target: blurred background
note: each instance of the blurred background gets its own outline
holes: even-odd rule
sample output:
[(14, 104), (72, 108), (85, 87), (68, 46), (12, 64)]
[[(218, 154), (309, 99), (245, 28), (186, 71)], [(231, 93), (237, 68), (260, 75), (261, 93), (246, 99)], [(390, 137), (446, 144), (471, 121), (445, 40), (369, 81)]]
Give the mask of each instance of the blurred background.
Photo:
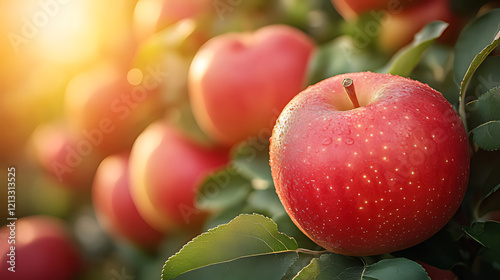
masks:
[[(21, 217), (56, 218), (42, 224), (58, 224), (76, 250), (79, 260), (73, 260), (77, 273), (68, 272), (73, 278), (62, 279), (158, 279), (164, 261), (194, 235), (184, 232), (166, 237), (157, 233), (147, 236), (124, 234), (108, 224), (114, 224), (96, 214), (96, 203), (103, 209), (116, 202), (110, 199), (93, 199), (93, 183), (100, 163), (108, 156), (129, 152), (134, 142), (144, 129), (157, 120), (166, 120), (207, 147), (214, 144), (199, 128), (192, 114), (187, 89), (187, 76), (191, 61), (199, 48), (212, 37), (229, 32), (250, 31), (266, 25), (281, 23), (296, 27), (309, 35), (318, 46), (329, 46), (324, 53), (332, 64), (328, 67), (318, 65), (308, 70), (308, 85), (337, 73), (377, 69), (384, 65), (397, 50), (413, 38), (388, 47), (377, 43), (378, 36), (361, 40), (356, 32), (364, 20), (345, 20), (335, 9), (330, 0), (303, 1), (299, 0), (252, 1), (206, 0), (175, 1), (171, 0), (107, 0), (26, 0), (22, 1), (2, 0), (0, 6), (0, 178), (4, 178), (0, 192), (0, 224), (9, 224), (7, 206), (10, 195), (6, 186), (10, 166), (15, 168), (15, 215), (18, 219), (17, 237), (21, 238)], [(454, 1), (453, 10), (464, 21), (478, 12), (487, 1)], [(444, 77), (439, 77), (442, 92), (454, 90)], [(428, 70), (414, 74), (433, 82), (440, 73), (430, 78)], [(120, 167), (110, 167), (105, 173), (111, 176)], [(131, 214), (117, 215), (122, 220), (134, 219)], [(130, 227), (149, 227), (143, 222)], [(132, 203), (129, 194), (121, 200)], [(447, 53), (438, 47), (433, 53)], [(331, 56), (342, 52), (336, 60)]]

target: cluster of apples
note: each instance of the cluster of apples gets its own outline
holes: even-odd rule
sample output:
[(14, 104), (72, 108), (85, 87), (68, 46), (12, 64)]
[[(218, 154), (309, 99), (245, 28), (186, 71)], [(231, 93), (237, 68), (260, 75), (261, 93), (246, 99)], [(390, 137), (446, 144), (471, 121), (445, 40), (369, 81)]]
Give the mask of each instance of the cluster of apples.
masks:
[[(418, 82), (395, 76), (367, 72), (341, 75), (307, 88), (307, 68), (317, 44), (301, 30), (287, 25), (276, 24), (266, 26), (252, 32), (227, 33), (204, 40), (198, 36), (194, 45), (199, 46), (179, 80), (185, 90), (189, 108), (204, 137), (195, 137), (171, 117), (180, 111), (179, 104), (169, 104), (166, 89), (179, 77), (156, 66), (123, 70), (123, 65), (134, 60), (128, 58), (120, 63), (104, 62), (75, 77), (67, 87), (64, 103), (65, 122), (37, 127), (32, 137), (32, 149), (38, 163), (63, 184), (84, 192), (91, 190), (92, 201), (99, 223), (116, 238), (153, 251), (175, 231), (199, 232), (207, 216), (194, 203), (197, 188), (204, 177), (227, 164), (231, 149), (250, 137), (271, 138), (271, 166), (276, 189), (287, 212), (298, 227), (315, 242), (331, 251), (354, 256), (386, 253), (412, 246), (431, 236), (446, 224), (460, 205), (467, 184), (469, 159), (467, 138), (461, 120), (440, 93)], [(334, 7), (348, 20), (354, 20), (361, 14), (376, 10), (389, 12), (381, 32), (382, 48), (392, 51), (409, 42), (415, 33), (431, 20), (439, 19), (450, 22), (455, 20), (446, 0), (400, 1), (396, 10), (390, 1), (365, 1), (333, 0)], [(185, 18), (200, 16), (213, 1), (142, 1), (137, 2), (135, 32), (143, 39)], [(141, 16), (159, 8), (161, 12), (149, 22)], [(77, 261), (67, 269), (79, 268)], [(372, 186), (384, 185), (384, 190)], [(386, 222), (396, 219), (398, 224)], [(411, 26), (410, 31), (402, 26)]]
[[(296, 28), (284, 25), (270, 25), (253, 32), (224, 34), (207, 41), (203, 36), (192, 39), (199, 49), (186, 67), (179, 55), (174, 54), (161, 61), (161, 57), (143, 67), (130, 65), (140, 56), (140, 46), (131, 46), (132, 57), (125, 57), (122, 61), (104, 60), (74, 77), (67, 86), (64, 98), (64, 118), (58, 122), (42, 124), (33, 131), (29, 147), (35, 161), (60, 184), (84, 197), (90, 192), (95, 213), (102, 227), (115, 239), (154, 252), (172, 233), (183, 231), (192, 234), (199, 232), (208, 214), (196, 209), (194, 201), (198, 185), (205, 176), (228, 163), (231, 148), (251, 136), (255, 136), (264, 131), (268, 139), (274, 122), (283, 108), (295, 95), (306, 87), (306, 72), (308, 61), (315, 48), (313, 40)], [(185, 5), (175, 1), (139, 1), (136, 8), (135, 33), (140, 40), (148, 40), (142, 36), (154, 36), (161, 29), (182, 25), (182, 19), (199, 16), (205, 11), (199, 5)], [(174, 117), (184, 104), (172, 98), (169, 91), (176, 82), (187, 95), (178, 99), (189, 100), (190, 109), (205, 136), (196, 138), (187, 128), (176, 122)], [(162, 3), (162, 11), (154, 25), (141, 25), (140, 14), (147, 6)], [(57, 237), (62, 243), (75, 246), (69, 235), (60, 233)], [(31, 220), (22, 218), (18, 228), (24, 232)], [(68, 273), (82, 267), (68, 264)], [(61, 279), (47, 271), (37, 274)], [(45, 231), (41, 228), (32, 230), (34, 234)], [(18, 263), (31, 263), (27, 260)]]

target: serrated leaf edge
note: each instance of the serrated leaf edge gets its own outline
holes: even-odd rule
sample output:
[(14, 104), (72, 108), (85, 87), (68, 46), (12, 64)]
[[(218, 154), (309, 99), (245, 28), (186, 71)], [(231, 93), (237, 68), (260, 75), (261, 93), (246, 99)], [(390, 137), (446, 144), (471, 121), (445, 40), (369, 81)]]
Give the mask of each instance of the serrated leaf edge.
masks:
[[(478, 129), (488, 125), (492, 123), (499, 123), (500, 125), (500, 120), (493, 120), (484, 123), (476, 127), (470, 131), (469, 130), (469, 135), (472, 134), (475, 142), (477, 145), (476, 134), (474, 134), (474, 131)], [(494, 151), (500, 149), (500, 148), (494, 149), (487, 149), (478, 145), (480, 147), (485, 150), (490, 151)], [(494, 138), (492, 137), (491, 137), (492, 139)]]
[[(271, 219), (261, 214), (254, 213), (252, 214), (241, 214), (236, 217), (229, 222), (225, 224), (221, 224), (197, 236), (184, 245), (178, 252), (168, 258), (165, 262), (162, 268), (161, 280), (165, 280), (164, 277), (165, 269), (168, 262), (173, 258), (182, 252), (182, 250), (197, 239), (204, 235), (209, 234), (213, 231), (217, 230), (218, 228), (226, 226), (233, 221), (238, 218), (245, 216), (260, 216), (273, 222), (278, 230), (276, 223)], [(269, 247), (273, 252), (264, 253), (260, 254), (254, 254), (243, 256), (238, 257), (233, 259), (215, 263), (213, 263), (188, 270), (174, 277), (176, 277), (185, 273), (216, 264), (230, 262), (235, 260), (244, 258), (248, 257), (264, 255), (272, 254), (276, 254), (288, 252), (297, 252), (296, 248), (292, 250), (286, 246), (275, 236), (270, 233), (266, 227), (266, 230), (270, 235), (278, 240), (287, 250), (279, 251), (274, 251), (270, 245)], [(279, 234), (283, 235), (296, 242), (294, 238), (287, 235), (283, 233), (278, 231), (278, 235)]]

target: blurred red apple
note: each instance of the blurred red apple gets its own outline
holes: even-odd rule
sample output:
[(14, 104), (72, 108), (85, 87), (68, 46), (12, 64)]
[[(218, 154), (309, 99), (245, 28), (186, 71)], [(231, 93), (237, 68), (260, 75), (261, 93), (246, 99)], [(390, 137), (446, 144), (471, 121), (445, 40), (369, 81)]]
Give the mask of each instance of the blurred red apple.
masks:
[(161, 69), (160, 64), (147, 66), (143, 69), (134, 68), (129, 71), (118, 70), (114, 65), (102, 64), (87, 72), (81, 74), (73, 79), (68, 86), (65, 97), (65, 107), (68, 122), (76, 134), (80, 134), (92, 144), (93, 149), (100, 151), (104, 156), (129, 149), (135, 139), (148, 124), (163, 115), (165, 109), (158, 88), (168, 74)]
[(339, 14), (346, 20), (351, 21), (357, 19), (359, 15), (372, 11), (386, 10), (391, 11), (398, 11), (413, 4), (412, 2), (420, 2), (422, 1), (408, 0), (347, 0), (331, 0), (332, 3)]
[(92, 194), (92, 199), (96, 215), (100, 223), (106, 230), (119, 239), (127, 241), (148, 249), (153, 249), (158, 246), (162, 239), (163, 235), (148, 225), (140, 215), (134, 203), (130, 192), (129, 163), (129, 153), (120, 154), (109, 156), (102, 161), (96, 173), (93, 185)]
[(70, 237), (65, 225), (63, 221), (49, 216), (31, 216), (22, 218), (15, 221), (8, 221), (7, 225), (0, 228), (0, 273), (0, 278), (12, 280), (40, 279), (61, 280), (66, 280), (75, 279), (83, 264), (79, 251)]
[(149, 224), (160, 231), (165, 232), (179, 228), (190, 228), (199, 229), (206, 215), (195, 208), (194, 201), (197, 188), (203, 178), (211, 172), (227, 163), (228, 159), (227, 151), (202, 146), (188, 138), (175, 128), (165, 122), (159, 121), (150, 125), (137, 139), (133, 146), (130, 159), (131, 181), (132, 196), (139, 212)]
[(201, 128), (211, 137), (221, 143), (232, 145), (257, 134), (266, 128), (270, 131), (278, 114), (291, 99), (305, 87), (305, 76), (309, 58), (315, 47), (313, 42), (301, 31), (286, 25), (270, 25), (262, 28), (252, 33), (227, 33), (213, 38), (200, 48), (191, 65), (188, 80), (193, 112)]
[(426, 24), (436, 20), (440, 20), (450, 24), (441, 37), (439, 41), (446, 42), (453, 42), (458, 36), (462, 25), (460, 18), (451, 11), (450, 0), (425, 0), (419, 2), (412, 6), (397, 13), (392, 13), (388, 12), (382, 21), (379, 39), (379, 44), (382, 50), (388, 53), (392, 53), (398, 50), (412, 41), (415, 34), (419, 32)]
[(62, 124), (42, 124), (38, 126), (32, 134), (31, 143), (33, 155), (35, 159), (46, 172), (56, 178), (62, 186), (66, 186), (78, 190), (90, 190), (93, 178), (96, 170), (103, 156), (97, 153), (89, 139), (84, 138), (80, 138), (72, 134), (67, 127)]

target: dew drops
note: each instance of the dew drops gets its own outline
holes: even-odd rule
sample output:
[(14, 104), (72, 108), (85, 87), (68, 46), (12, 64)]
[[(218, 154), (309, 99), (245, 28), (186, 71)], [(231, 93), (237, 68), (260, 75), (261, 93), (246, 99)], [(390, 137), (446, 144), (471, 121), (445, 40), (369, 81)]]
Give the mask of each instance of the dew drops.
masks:
[(351, 145), (354, 144), (354, 140), (352, 138), (348, 137), (346, 139), (345, 137), (345, 142), (347, 145)]
[(322, 144), (326, 146), (331, 144), (333, 141), (331, 137), (328, 137), (324, 139), (322, 143)]

